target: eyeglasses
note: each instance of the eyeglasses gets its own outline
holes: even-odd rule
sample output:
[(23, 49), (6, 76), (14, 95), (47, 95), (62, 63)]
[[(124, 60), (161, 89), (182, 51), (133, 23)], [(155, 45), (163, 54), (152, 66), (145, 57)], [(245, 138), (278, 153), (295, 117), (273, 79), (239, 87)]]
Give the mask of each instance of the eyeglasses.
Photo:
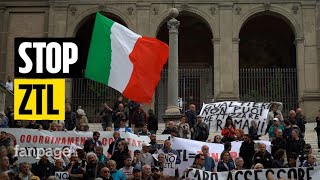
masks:
[(111, 171), (103, 171), (103, 173), (109, 173)]
[(199, 160), (204, 161), (206, 159), (201, 159)]

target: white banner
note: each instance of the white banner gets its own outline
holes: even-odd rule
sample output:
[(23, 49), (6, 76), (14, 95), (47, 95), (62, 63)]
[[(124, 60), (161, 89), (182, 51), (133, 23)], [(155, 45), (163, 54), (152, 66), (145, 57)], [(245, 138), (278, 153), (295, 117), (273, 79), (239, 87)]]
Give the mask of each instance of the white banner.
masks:
[(276, 180), (282, 178), (290, 180), (294, 179), (295, 180), (308, 180), (315, 179), (313, 180), (319, 179), (320, 173), (320, 167), (315, 166), (317, 167), (299, 168), (285, 168), (273, 169), (251, 170), (247, 170), (228, 172), (222, 172), (214, 173), (197, 169), (190, 169), (186, 175), (187, 178), (183, 178), (185, 179), (192, 180), (227, 180), (225, 179), (236, 180), (252, 179), (259, 180)]
[(232, 119), (237, 129), (243, 129), (247, 134), (251, 124), (251, 120), (256, 120), (258, 125), (258, 134), (264, 134), (268, 123), (267, 121), (267, 117), (271, 103), (241, 102), (225, 101), (227, 102), (219, 102), (215, 103), (203, 104), (200, 114), (204, 117), (204, 122), (209, 125), (210, 132), (221, 132), (226, 123), (226, 119), (229, 115)]
[[(173, 149), (177, 150), (180, 155), (181, 162), (178, 166), (179, 170), (179, 173), (182, 174), (182, 172), (188, 168), (193, 164), (196, 153), (197, 154), (200, 152), (203, 145), (207, 145), (209, 148), (209, 156), (211, 156), (215, 161), (217, 167), (217, 162), (218, 162), (220, 158), (220, 154), (222, 153), (224, 149), (224, 145), (222, 144), (213, 143), (209, 143), (191, 140), (187, 139), (179, 138), (171, 138), (171, 142), (172, 146)], [(240, 146), (241, 148), (242, 141), (233, 141), (232, 143), (231, 141), (232, 147), (232, 148), (230, 152), (232, 159), (234, 159), (239, 156)], [(271, 143), (268, 141), (255, 141), (255, 143), (262, 143), (266, 144), (266, 148), (270, 153), (271, 151)]]
[[(78, 146), (82, 148), (86, 139), (92, 138), (93, 132), (82, 132), (70, 131), (66, 132), (62, 131), (55, 131), (51, 132), (46, 130), (22, 129), (10, 128), (1, 130), (8, 133), (8, 137), (10, 138), (12, 143), (11, 145), (19, 148), (16, 152), (19, 162), (25, 161), (31, 163), (37, 162), (42, 155), (40, 151), (44, 148), (46, 155), (50, 155), (54, 154), (54, 150), (74, 149), (74, 146)], [(138, 137), (137, 135), (130, 133), (121, 132), (121, 138), (123, 138), (129, 143), (128, 147), (130, 152), (133, 158), (133, 150), (140, 150), (143, 148), (141, 146), (143, 142), (150, 142), (149, 136), (142, 136)], [(100, 131), (100, 136), (99, 140), (101, 141), (104, 148), (104, 153), (107, 157), (108, 155), (107, 151), (109, 146), (113, 141), (113, 131)], [(157, 135), (157, 140), (159, 144), (163, 144), (164, 140), (168, 139), (168, 135)], [(49, 158), (50, 161), (54, 159)]]
[[(80, 132), (70, 131), (66, 132), (62, 131), (56, 132), (58, 131), (52, 132), (44, 130), (22, 129), (9, 128), (7, 129), (1, 129), (7, 132), (8, 136), (12, 141), (12, 146), (18, 147), (17, 153), (19, 162), (25, 161), (31, 163), (37, 162), (41, 156), (40, 152), (36, 151), (40, 148), (43, 148), (47, 152), (53, 151), (58, 148), (62, 149), (69, 148), (75, 149), (75, 146), (83, 147), (85, 140), (92, 137), (93, 132)], [(209, 154), (215, 161), (217, 163), (224, 148), (223, 144), (209, 143), (174, 137), (176, 138), (170, 138), (173, 149), (177, 150), (181, 163), (177, 165), (180, 174), (192, 165), (196, 154), (200, 152), (203, 145), (207, 145), (209, 148)], [(149, 136), (138, 136), (134, 134), (121, 132), (121, 138), (124, 138), (129, 144), (129, 150), (133, 158), (133, 150), (142, 150), (141, 146), (143, 142), (150, 142)], [(100, 131), (100, 140), (104, 149), (104, 154), (108, 155), (107, 151), (109, 146), (113, 141), (113, 132), (109, 131)], [(234, 160), (238, 156), (242, 141), (237, 142), (232, 142), (231, 156)], [(157, 140), (159, 144), (163, 144), (164, 140), (168, 139), (168, 135), (157, 135)], [(271, 152), (270, 143), (269, 141), (254, 141), (257, 143), (265, 143), (268, 151)], [(48, 159), (52, 160), (54, 159), (50, 158)]]

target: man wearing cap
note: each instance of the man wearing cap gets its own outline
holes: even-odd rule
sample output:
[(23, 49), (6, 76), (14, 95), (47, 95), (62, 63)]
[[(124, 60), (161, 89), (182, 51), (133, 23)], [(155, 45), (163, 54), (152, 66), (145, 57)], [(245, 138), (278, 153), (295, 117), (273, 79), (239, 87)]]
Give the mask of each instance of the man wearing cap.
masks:
[(151, 145), (149, 143), (145, 142), (143, 143), (142, 144), (141, 159), (142, 163), (146, 164), (144, 165), (150, 165), (148, 166), (154, 167), (154, 160), (152, 156), (149, 152), (150, 148)]
[(270, 128), (269, 131), (269, 135), (270, 141), (272, 141), (276, 138), (276, 134), (279, 128), (280, 129), (283, 131), (284, 131), (284, 129), (283, 124), (282, 126), (279, 122), (279, 119), (278, 118), (274, 118), (273, 120), (273, 124)]
[(141, 168), (136, 168), (136, 166), (133, 170), (133, 180), (141, 180), (142, 177)]
[(207, 124), (203, 122), (203, 117), (200, 115), (198, 115), (197, 118), (197, 124), (195, 124), (193, 129), (194, 133), (193, 131), (194, 138), (193, 138), (194, 140), (206, 142), (208, 138), (209, 134), (209, 128)]
[(10, 140), (7, 136), (7, 133), (4, 131), (1, 132), (0, 141), (0, 147), (3, 146), (7, 147), (6, 148), (10, 146)]

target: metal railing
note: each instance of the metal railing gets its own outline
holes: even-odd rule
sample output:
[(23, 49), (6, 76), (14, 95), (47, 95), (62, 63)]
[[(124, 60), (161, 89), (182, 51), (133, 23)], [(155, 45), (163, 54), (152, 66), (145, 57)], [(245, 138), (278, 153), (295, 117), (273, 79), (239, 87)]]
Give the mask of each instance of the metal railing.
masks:
[[(193, 68), (179, 68), (179, 82), (178, 86), (179, 92), (178, 94), (182, 101), (180, 108), (182, 113), (183, 113), (187, 110), (190, 103), (194, 103), (199, 111), (201, 107), (203, 102), (212, 102), (213, 96), (213, 76), (212, 67), (197, 67)], [(164, 114), (167, 107), (168, 78), (168, 70), (164, 69), (161, 74), (161, 79), (157, 87), (155, 95), (155, 112), (159, 120), (163, 119), (160, 117)]]
[(297, 72), (296, 68), (247, 68), (243, 69), (240, 69), (239, 80), (240, 92), (240, 99), (243, 101), (268, 102), (274, 101), (275, 102), (282, 102), (284, 107), (282, 112), (284, 117), (287, 117), (289, 111), (296, 108), (298, 104), (297, 77)]
[[(297, 70), (294, 68), (258, 68), (256, 69), (240, 69), (239, 80), (240, 100), (245, 101), (266, 102), (275, 101), (282, 102), (284, 106), (283, 115), (286, 116), (289, 110), (296, 108), (298, 103), (297, 80)], [(179, 97), (182, 98), (181, 112), (185, 112), (187, 110), (190, 103), (194, 103), (199, 111), (203, 102), (206, 103), (212, 102), (213, 98), (213, 71), (212, 67), (197, 67), (193, 68), (179, 68)], [(121, 95), (119, 92), (103, 84), (84, 78), (79, 78), (72, 81), (72, 101), (73, 109), (76, 110), (80, 105), (85, 110), (90, 122), (98, 122), (99, 110), (101, 104), (105, 102), (112, 106), (117, 97)], [(168, 75), (167, 69), (164, 69), (161, 74), (161, 78), (157, 87), (155, 94), (155, 112), (160, 121), (167, 107)]]
[(113, 104), (117, 97), (121, 95), (120, 93), (112, 88), (100, 83), (84, 78), (78, 78), (72, 80), (72, 102), (71, 102), (73, 111), (76, 111), (80, 105), (81, 106), (83, 110), (84, 109), (88, 118), (89, 122), (100, 122), (98, 119), (101, 106), (101, 104), (106, 103), (108, 103), (109, 106), (113, 108)]

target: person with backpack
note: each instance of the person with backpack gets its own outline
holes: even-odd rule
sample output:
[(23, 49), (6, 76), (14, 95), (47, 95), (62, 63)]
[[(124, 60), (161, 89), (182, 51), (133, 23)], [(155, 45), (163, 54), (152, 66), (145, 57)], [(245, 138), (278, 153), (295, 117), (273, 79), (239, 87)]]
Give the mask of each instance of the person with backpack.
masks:
[(200, 115), (198, 115), (197, 118), (197, 123), (194, 125), (193, 132), (194, 137), (192, 139), (199, 141), (201, 141), (206, 142), (208, 138), (209, 134), (209, 128), (207, 124), (203, 122), (203, 117)]

